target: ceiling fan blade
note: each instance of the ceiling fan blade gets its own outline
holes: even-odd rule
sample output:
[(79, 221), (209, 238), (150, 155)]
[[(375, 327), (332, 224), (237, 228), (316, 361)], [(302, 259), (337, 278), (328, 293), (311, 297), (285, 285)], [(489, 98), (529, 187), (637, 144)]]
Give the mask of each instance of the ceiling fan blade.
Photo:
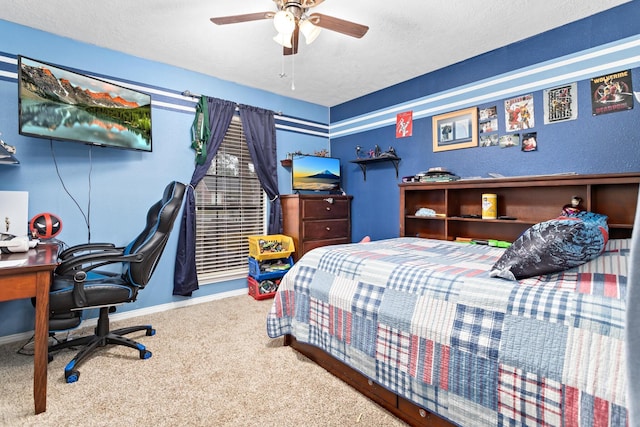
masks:
[(298, 50), (299, 42), (299, 28), (297, 25), (292, 35), (292, 41), (291, 39), (292, 48), (283, 47), (283, 55), (293, 55), (297, 54)]
[(273, 12), (260, 12), (256, 13), (219, 17), (210, 18), (211, 22), (218, 25), (222, 25), (238, 23), (258, 20), (265, 19), (272, 19), (276, 13)]
[(363, 37), (367, 32), (370, 27), (323, 14), (314, 13), (309, 16), (309, 20), (315, 25), (322, 28), (342, 33), (343, 34), (354, 37), (359, 38)]

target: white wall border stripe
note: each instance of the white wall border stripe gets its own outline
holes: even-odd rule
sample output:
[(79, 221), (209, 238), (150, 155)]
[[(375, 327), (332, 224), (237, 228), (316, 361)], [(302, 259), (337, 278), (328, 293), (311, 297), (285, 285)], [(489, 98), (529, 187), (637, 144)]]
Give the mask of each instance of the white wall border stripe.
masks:
[(624, 39), (497, 76), (441, 92), (330, 124), (330, 138), (337, 138), (395, 124), (396, 114), (403, 111), (413, 110), (413, 118), (421, 118), (516, 95), (526, 92), (539, 90), (567, 83), (590, 78), (597, 75), (640, 66), (640, 35)]

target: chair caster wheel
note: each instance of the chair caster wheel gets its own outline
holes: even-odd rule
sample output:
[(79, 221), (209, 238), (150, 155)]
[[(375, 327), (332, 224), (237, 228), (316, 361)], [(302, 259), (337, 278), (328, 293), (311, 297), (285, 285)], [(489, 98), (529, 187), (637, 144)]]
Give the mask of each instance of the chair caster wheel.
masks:
[(49, 354), (48, 355), (48, 361), (47, 361), (48, 363), (52, 362), (54, 358), (53, 355)]
[(154, 336), (156, 334), (156, 330), (152, 328), (151, 329), (147, 329), (146, 334), (146, 336)]
[(80, 373), (79, 371), (71, 371), (69, 372), (65, 372), (65, 377), (66, 381), (68, 384), (73, 383), (78, 381)]
[(142, 350), (144, 351), (140, 351), (140, 358), (143, 359), (148, 359), (152, 357), (152, 352), (151, 352), (148, 350)]

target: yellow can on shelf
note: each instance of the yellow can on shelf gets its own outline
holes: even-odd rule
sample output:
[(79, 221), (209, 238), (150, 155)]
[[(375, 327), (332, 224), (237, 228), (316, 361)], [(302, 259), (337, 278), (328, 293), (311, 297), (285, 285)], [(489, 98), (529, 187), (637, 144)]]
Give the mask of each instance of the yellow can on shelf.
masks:
[(482, 219), (497, 219), (497, 195), (490, 193), (482, 194)]

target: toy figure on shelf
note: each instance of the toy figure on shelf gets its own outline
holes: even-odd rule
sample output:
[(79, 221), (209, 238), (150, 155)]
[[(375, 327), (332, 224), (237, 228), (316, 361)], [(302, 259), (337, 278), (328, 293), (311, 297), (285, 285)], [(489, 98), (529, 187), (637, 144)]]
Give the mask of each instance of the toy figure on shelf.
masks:
[(573, 196), (570, 203), (563, 206), (562, 211), (562, 216), (569, 216), (574, 215), (579, 212), (585, 210), (584, 206), (582, 204), (583, 199), (578, 196)]
[(387, 151), (379, 155), (379, 157), (394, 158), (398, 157), (397, 156), (397, 154), (395, 150), (391, 145)]
[[(14, 154), (16, 153), (16, 149), (15, 146), (10, 145), (6, 143), (0, 138), (0, 146), (6, 150), (9, 154)], [(0, 137), (2, 135), (1, 131), (0, 133)]]
[(362, 149), (360, 145), (358, 145), (355, 147), (356, 153), (356, 158), (359, 159), (360, 157), (361, 151)]

